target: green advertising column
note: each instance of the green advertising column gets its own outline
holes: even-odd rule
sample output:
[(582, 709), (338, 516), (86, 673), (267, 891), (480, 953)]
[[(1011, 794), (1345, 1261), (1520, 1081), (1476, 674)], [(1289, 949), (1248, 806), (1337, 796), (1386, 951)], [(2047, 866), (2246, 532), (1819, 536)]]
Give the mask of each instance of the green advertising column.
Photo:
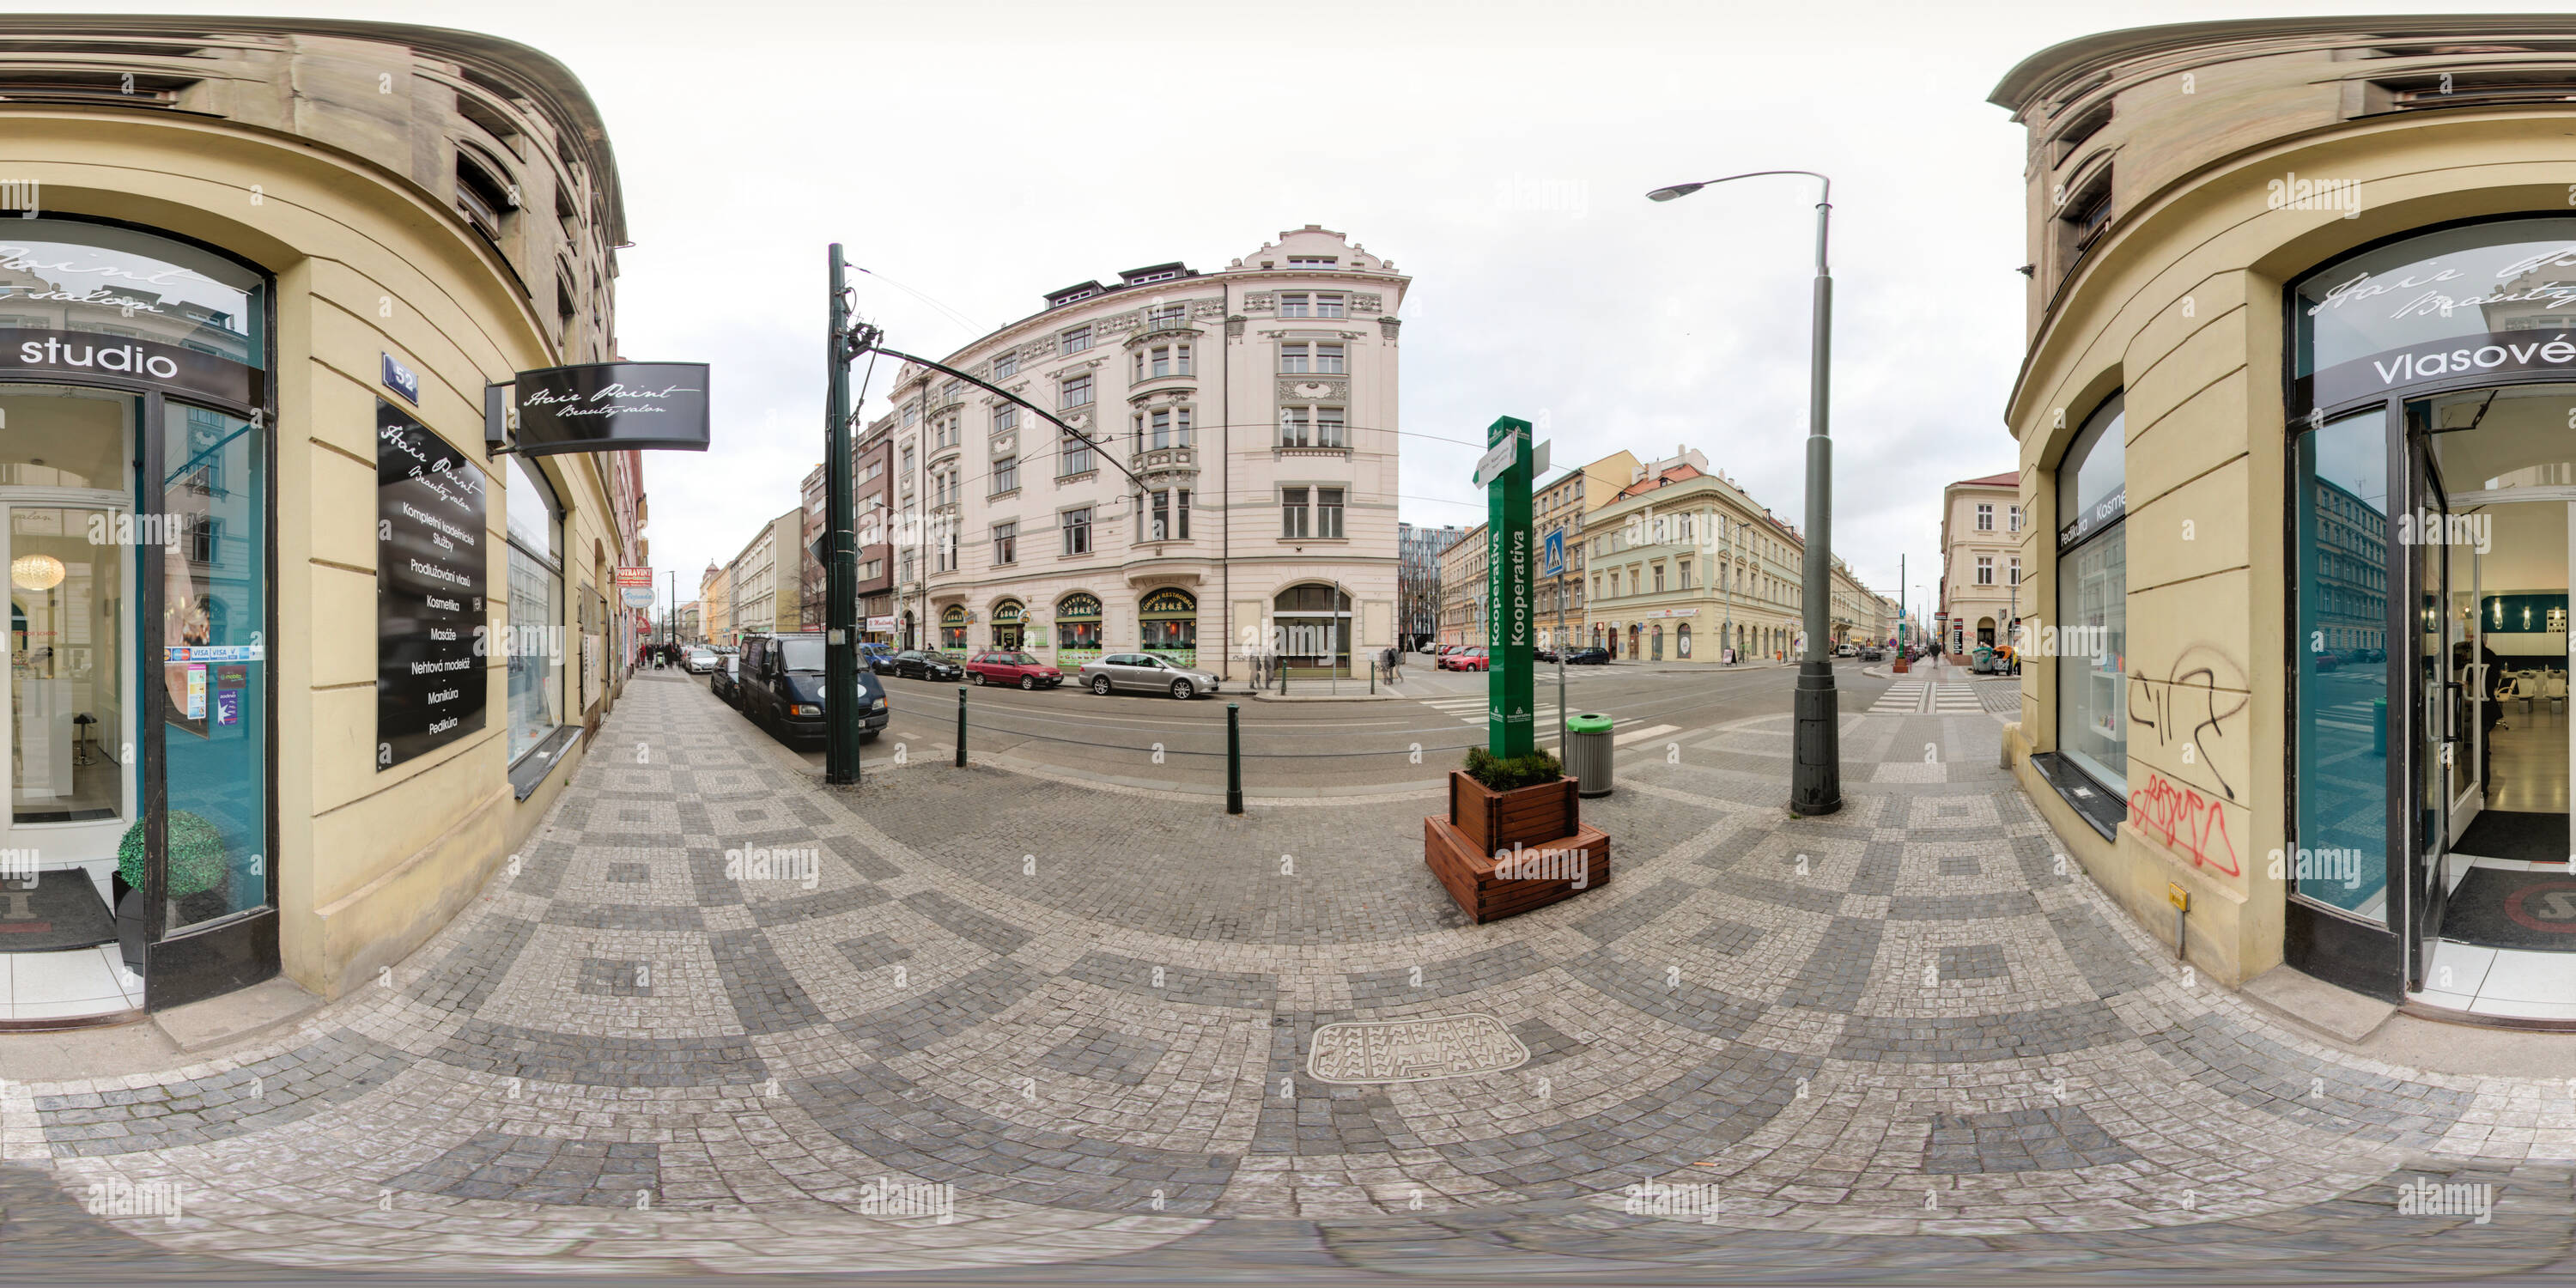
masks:
[(1532, 589), (1535, 555), (1532, 545), (1532, 447), (1529, 422), (1504, 416), (1490, 426), (1488, 463), (1509, 462), (1495, 474), (1490, 463), (1480, 465), (1479, 474), (1488, 491), (1489, 751), (1498, 756), (1519, 756), (1535, 750), (1532, 710)]

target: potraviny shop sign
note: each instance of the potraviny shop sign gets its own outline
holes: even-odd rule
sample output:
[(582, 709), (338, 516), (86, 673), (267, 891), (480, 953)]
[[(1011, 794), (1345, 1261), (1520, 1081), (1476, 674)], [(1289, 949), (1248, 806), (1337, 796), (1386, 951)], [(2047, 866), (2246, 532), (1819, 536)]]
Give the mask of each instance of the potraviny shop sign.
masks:
[(526, 456), (602, 451), (649, 450), (706, 450), (709, 444), (708, 364), (615, 362), (568, 366), (519, 373), (513, 383), (489, 387), (486, 400), (487, 440), (497, 450), (510, 450)]

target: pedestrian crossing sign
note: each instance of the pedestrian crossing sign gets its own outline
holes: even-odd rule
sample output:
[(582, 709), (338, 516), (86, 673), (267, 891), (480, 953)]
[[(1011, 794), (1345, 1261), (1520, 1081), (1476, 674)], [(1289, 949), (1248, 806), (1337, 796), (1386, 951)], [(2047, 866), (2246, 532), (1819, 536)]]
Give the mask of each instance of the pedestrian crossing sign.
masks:
[(1539, 576), (1562, 576), (1566, 570), (1564, 535), (1562, 528), (1547, 533), (1544, 542)]

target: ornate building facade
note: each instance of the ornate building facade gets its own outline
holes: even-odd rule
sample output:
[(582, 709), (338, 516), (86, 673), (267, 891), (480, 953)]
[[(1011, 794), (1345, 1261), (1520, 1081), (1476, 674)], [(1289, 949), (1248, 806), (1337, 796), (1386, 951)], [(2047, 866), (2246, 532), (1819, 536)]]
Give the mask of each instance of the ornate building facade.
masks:
[(1392, 642), (1396, 633), (1399, 307), (1410, 279), (1340, 234), (1309, 224), (1212, 273), (1166, 262), (1049, 292), (1044, 309), (965, 346), (941, 361), (1046, 409), (1078, 432), (1067, 435), (1026, 408), (930, 368), (906, 364), (889, 393), (893, 409), (866, 432), (892, 446), (893, 598), (898, 633), (950, 652), (1022, 648), (1069, 669), (1107, 649), (1147, 650), (1240, 679), (1252, 657), (1278, 657), (1292, 664), (1345, 666)]

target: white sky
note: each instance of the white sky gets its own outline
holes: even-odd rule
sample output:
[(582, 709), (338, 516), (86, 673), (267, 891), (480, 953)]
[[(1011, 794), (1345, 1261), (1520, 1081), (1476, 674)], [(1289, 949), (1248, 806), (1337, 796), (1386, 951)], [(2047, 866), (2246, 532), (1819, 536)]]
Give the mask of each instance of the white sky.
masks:
[(1208, 271), (1306, 222), (1343, 231), (1415, 279), (1402, 313), (1402, 518), (1468, 526), (1484, 513), (1469, 477), (1485, 425), (1505, 413), (1538, 422), (1561, 467), (1624, 448), (1648, 459), (1686, 443), (1802, 526), (1814, 186), (1800, 179), (1747, 180), (1658, 206), (1641, 194), (1660, 185), (1774, 167), (1834, 176), (1836, 548), (1876, 590), (1894, 593), (1900, 551), (1917, 586), (1932, 582), (1941, 484), (2016, 466), (2000, 415), (2022, 352), (2022, 130), (1984, 98), (2015, 62), (2065, 38), (2155, 23), (2298, 14), (2554, 9), (2515, 3), (1756, 3), (1301, 0), (1294, 4), (1178, 0), (721, 3), (200, 4), (161, 0), (113, 10), (290, 13), (471, 28), (532, 44), (568, 64), (600, 104), (620, 166), (633, 248), (622, 253), (617, 325), (626, 357), (713, 362), (714, 450), (645, 455), (655, 561), (690, 599), (704, 564), (733, 556), (821, 459), (825, 245), (974, 321), (969, 328), (888, 282), (858, 277), (860, 307), (896, 347), (938, 356), (1039, 306), (1042, 291), (1169, 259)]

